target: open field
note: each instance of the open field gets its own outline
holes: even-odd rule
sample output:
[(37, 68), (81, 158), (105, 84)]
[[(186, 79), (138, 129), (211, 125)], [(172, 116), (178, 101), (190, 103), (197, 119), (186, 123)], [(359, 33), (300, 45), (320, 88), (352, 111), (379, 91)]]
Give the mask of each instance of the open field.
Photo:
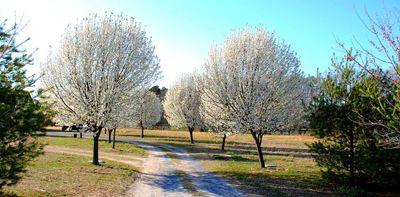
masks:
[[(195, 158), (199, 159), (208, 170), (224, 177), (243, 191), (248, 194), (275, 196), (290, 195), (335, 195), (334, 188), (323, 180), (320, 173), (320, 169), (314, 161), (305, 143), (310, 143), (315, 140), (313, 137), (304, 135), (266, 135), (263, 140), (264, 156), (267, 164), (275, 164), (277, 167), (273, 169), (263, 169), (259, 167), (258, 157), (254, 142), (251, 136), (247, 134), (231, 136), (227, 138), (225, 151), (220, 150), (222, 138), (213, 134), (206, 132), (194, 132), (195, 145), (189, 144), (189, 133), (185, 131), (153, 130), (146, 130), (144, 139), (140, 138), (140, 130), (136, 129), (117, 129), (117, 139), (123, 138), (155, 142), (159, 142), (183, 148), (190, 152)], [(224, 155), (231, 155), (231, 158), (224, 157)], [(102, 137), (108, 137), (103, 132)], [(108, 149), (107, 142), (104, 148)], [(99, 150), (104, 150), (101, 146)], [(173, 154), (168, 155), (173, 158)]]
[[(266, 163), (278, 165), (275, 169), (260, 169), (259, 164), (258, 157), (252, 137), (246, 134), (228, 137), (224, 152), (220, 150), (222, 138), (206, 132), (194, 132), (195, 145), (189, 144), (189, 133), (185, 131), (145, 130), (145, 141), (159, 142), (180, 147), (185, 149), (202, 162), (205, 167), (210, 171), (223, 176), (248, 194), (275, 196), (290, 195), (335, 195), (333, 191), (333, 187), (323, 181), (320, 173), (320, 169), (312, 159), (307, 147), (304, 143), (314, 142), (314, 138), (309, 136), (295, 135), (288, 136), (284, 135), (269, 135), (264, 137), (263, 144)], [(131, 138), (140, 139), (140, 131), (135, 129), (118, 129), (117, 136), (121, 138)], [(224, 158), (227, 154), (233, 156), (230, 158)]]
[[(95, 166), (90, 163), (91, 157), (58, 153), (46, 152), (31, 163), (27, 169), (27, 172), (19, 183), (10, 187), (6, 187), (5, 191), (10, 195), (25, 196), (123, 196), (128, 186), (132, 184), (136, 175), (138, 168), (118, 162), (107, 160), (100, 166)], [(77, 148), (90, 151), (92, 146), (91, 139), (68, 138), (62, 137), (41, 137), (39, 140), (43, 143), (56, 147)], [(132, 144), (124, 143), (116, 143), (116, 150), (112, 150), (107, 142), (103, 141), (99, 143), (101, 151), (118, 154), (141, 156), (145, 154), (144, 150)]]

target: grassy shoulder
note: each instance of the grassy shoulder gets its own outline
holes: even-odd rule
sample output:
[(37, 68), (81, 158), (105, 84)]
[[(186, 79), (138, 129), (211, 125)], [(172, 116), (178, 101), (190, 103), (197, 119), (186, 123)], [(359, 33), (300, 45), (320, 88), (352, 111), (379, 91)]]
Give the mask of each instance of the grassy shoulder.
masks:
[[(93, 140), (88, 138), (79, 138), (63, 137), (59, 136), (61, 137), (41, 137), (40, 136), (39, 141), (44, 144), (49, 145), (63, 146), (65, 147), (82, 149), (91, 150), (93, 149)], [(111, 144), (107, 142), (109, 141), (100, 139), (99, 142), (99, 150), (103, 152), (107, 152), (117, 154), (119, 154), (137, 156), (142, 156), (146, 155), (146, 153), (144, 149), (136, 145), (130, 143), (122, 142), (116, 142), (115, 145), (115, 149), (112, 149), (112, 144)]]
[[(97, 166), (90, 164), (91, 157), (47, 152), (34, 160), (27, 169), (26, 173), (20, 182), (16, 185), (4, 188), (9, 195), (26, 196), (119, 196), (123, 195), (128, 185), (132, 184), (136, 173), (138, 169), (123, 163), (106, 160), (104, 164)], [(38, 137), (39, 142), (43, 144), (91, 151), (93, 147), (93, 139), (62, 137)], [(99, 151), (110, 153), (117, 155), (128, 155), (141, 157), (145, 155), (145, 150), (133, 144), (120, 142), (116, 142), (115, 149), (105, 140), (99, 140)]]
[(54, 153), (46, 153), (40, 156), (27, 168), (27, 172), (18, 184), (5, 188), (5, 193), (21, 196), (120, 196), (124, 194), (126, 187), (133, 182), (137, 169), (131, 166), (111, 161), (106, 161), (102, 166), (95, 166), (88, 162), (91, 158), (87, 157)]
[[(315, 140), (313, 137), (297, 135), (269, 135), (265, 136), (263, 141), (264, 153), (264, 157), (267, 164), (275, 164), (277, 167), (273, 169), (262, 169), (259, 164), (258, 157), (254, 142), (251, 136), (246, 134), (228, 137), (224, 152), (220, 149), (222, 138), (209, 133), (201, 132), (194, 132), (195, 145), (189, 144), (189, 133), (185, 131), (146, 130), (144, 140), (148, 141), (159, 142), (180, 147), (185, 149), (202, 162), (205, 167), (210, 171), (225, 177), (233, 184), (250, 195), (285, 196), (302, 195), (300, 196), (331, 195), (335, 195), (334, 188), (323, 180), (321, 176), (320, 169), (316, 164), (311, 155), (305, 143), (309, 143)], [(139, 130), (131, 129), (119, 129), (119, 133), (120, 137), (139, 137)], [(224, 156), (229, 154), (229, 158)]]

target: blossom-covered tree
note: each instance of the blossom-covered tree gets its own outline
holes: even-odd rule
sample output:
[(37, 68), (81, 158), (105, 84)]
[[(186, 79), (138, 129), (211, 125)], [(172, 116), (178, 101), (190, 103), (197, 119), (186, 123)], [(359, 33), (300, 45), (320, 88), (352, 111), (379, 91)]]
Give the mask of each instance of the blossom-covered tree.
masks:
[(294, 114), (300, 113), (303, 109), (297, 106), (298, 102), (292, 102), (301, 99), (303, 93), (300, 87), (303, 76), (299, 68), (300, 63), (295, 53), (291, 50), (289, 45), (276, 41), (274, 34), (269, 33), (262, 28), (251, 28), (247, 27), (235, 31), (224, 43), (221, 47), (212, 47), (209, 53), (209, 57), (204, 66), (203, 89), (203, 100), (208, 100), (211, 106), (227, 113), (228, 120), (234, 122), (232, 130), (244, 132), (250, 132), (256, 144), (261, 167), (265, 167), (261, 144), (264, 134), (287, 129), (288, 113), (284, 113), (288, 111)]
[(126, 110), (130, 105), (127, 103), (125, 103), (125, 107), (120, 107), (117, 113), (113, 113), (108, 120), (107, 119), (104, 125), (105, 135), (108, 131), (108, 143), (111, 143), (112, 141), (112, 148), (115, 149), (115, 139), (117, 128), (125, 127), (127, 123), (127, 110)]
[(299, 76), (296, 82), (299, 83), (295, 85), (298, 87), (296, 95), (291, 102), (287, 103), (286, 107), (283, 109), (282, 113), (283, 119), (281, 132), (282, 131), (289, 134), (292, 132), (298, 131), (300, 134), (300, 130), (308, 128), (309, 125), (308, 116), (309, 111), (307, 110), (310, 106), (313, 97), (316, 96), (317, 92), (315, 85), (313, 84), (315, 79), (312, 77), (305, 77)]
[(208, 130), (210, 132), (217, 135), (217, 136), (222, 137), (221, 150), (225, 150), (225, 148), (226, 138), (236, 133), (237, 131), (232, 129), (234, 129), (234, 123), (229, 115), (229, 113), (226, 113), (225, 109), (218, 109), (220, 108), (214, 106), (211, 102), (205, 100), (202, 100), (202, 104), (200, 110), (201, 115), (203, 124)]
[(98, 15), (92, 15), (79, 21), (75, 26), (68, 26), (62, 37), (59, 49), (54, 55), (50, 54), (48, 60), (43, 64), (44, 82), (50, 89), (50, 95), (55, 102), (57, 113), (57, 122), (65, 124), (78, 123), (83, 123), (90, 126), (94, 138), (93, 164), (98, 164), (98, 141), (101, 131), (105, 126), (108, 120), (113, 118), (131, 102), (132, 93), (140, 87), (152, 84), (160, 75), (158, 59), (154, 53), (154, 46), (139, 23), (132, 18), (128, 18), (121, 15), (106, 14), (102, 17)]
[(135, 126), (139, 126), (141, 129), (141, 136), (143, 139), (144, 135), (144, 129), (147, 128), (154, 126), (156, 123), (160, 121), (162, 110), (161, 102), (158, 96), (154, 93), (146, 89), (141, 89), (143, 90), (140, 90), (138, 94), (137, 93), (138, 98), (134, 104), (133, 111), (133, 121)]
[(193, 132), (196, 127), (200, 128), (202, 124), (200, 113), (200, 106), (201, 102), (200, 93), (196, 85), (196, 78), (197, 78), (195, 74), (187, 74), (182, 76), (169, 88), (165, 98), (164, 104), (164, 108), (168, 122), (175, 127), (187, 127), (189, 131), (190, 137), (190, 141), (193, 145)]
[(203, 93), (204, 89), (203, 84), (200, 80), (199, 84), (199, 88), (202, 92), (201, 95), (201, 101), (200, 112), (203, 124), (208, 130), (210, 132), (218, 136), (222, 137), (221, 150), (225, 150), (225, 143), (227, 137), (238, 132), (237, 130), (233, 130), (235, 125), (234, 118), (229, 111), (228, 105), (219, 105), (215, 103), (212, 97), (208, 97), (211, 95)]

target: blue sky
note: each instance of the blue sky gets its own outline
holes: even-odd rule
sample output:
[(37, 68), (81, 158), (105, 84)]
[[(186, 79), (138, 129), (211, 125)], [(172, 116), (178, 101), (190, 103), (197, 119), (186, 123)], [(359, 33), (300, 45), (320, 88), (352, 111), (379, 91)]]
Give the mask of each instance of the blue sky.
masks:
[(15, 0), (2, 2), (0, 9), (0, 18), (9, 18), (10, 20), (24, 16), (25, 21), (29, 22), (21, 37), (31, 37), (31, 41), (25, 46), (30, 50), (40, 48), (35, 54), (35, 65), (29, 68), (29, 73), (37, 73), (40, 62), (44, 60), (48, 52), (48, 46), (57, 47), (58, 40), (67, 24), (73, 23), (78, 19), (86, 16), (90, 13), (100, 13), (107, 12), (122, 13), (135, 18), (144, 25), (148, 35), (152, 37), (164, 77), (158, 83), (163, 86), (169, 86), (178, 75), (195, 69), (199, 69), (207, 57), (209, 47), (214, 43), (222, 43), (232, 30), (246, 25), (255, 26), (263, 26), (269, 31), (274, 32), (279, 39), (284, 39), (300, 57), (302, 70), (307, 74), (315, 74), (317, 67), (322, 71), (326, 71), (330, 65), (330, 61), (334, 52), (341, 57), (335, 38), (350, 46), (356, 37), (362, 44), (368, 45), (367, 41), (370, 36), (355, 12), (365, 19), (365, 8), (372, 14), (382, 14), (385, 8), (391, 10), (395, 7), (400, 8), (400, 1), (394, 0), (371, 0), (367, 1), (355, 0), (306, 0), (302, 1), (290, 0), (271, 1), (241, 0), (132, 0), (111, 1), (88, 0), (84, 1), (76, 0), (63, 1), (59, 0), (40, 0), (34, 1)]

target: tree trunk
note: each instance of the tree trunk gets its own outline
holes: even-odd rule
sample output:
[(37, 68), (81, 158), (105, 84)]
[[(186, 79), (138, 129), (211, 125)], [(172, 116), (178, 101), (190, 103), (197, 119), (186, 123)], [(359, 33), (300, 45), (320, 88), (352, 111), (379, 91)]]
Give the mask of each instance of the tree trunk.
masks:
[(80, 133), (80, 138), (84, 137), (83, 136), (82, 131), (78, 133)]
[(142, 119), (139, 123), (139, 124), (141, 128), (141, 138), (144, 138), (144, 129)]
[(263, 156), (262, 147), (261, 149), (261, 144), (257, 142), (256, 142), (258, 154), (259, 155), (259, 159), (261, 168), (265, 168), (265, 164)]
[(112, 148), (115, 149), (115, 138), (116, 132), (116, 128), (114, 128), (113, 135), (113, 141)]
[(221, 150), (226, 150), (224, 148), (225, 146), (226, 134), (224, 134), (222, 142)]
[(94, 144), (93, 151), (93, 155), (92, 164), (97, 165), (99, 165), (99, 161), (98, 157), (99, 159), (98, 150), (98, 143), (102, 128), (103, 127), (99, 127), (97, 132), (93, 135)]
[(108, 143), (111, 143), (111, 138), (113, 129), (108, 129)]
[(354, 174), (354, 133), (352, 129), (350, 132), (349, 141), (350, 139), (350, 156), (349, 160), (350, 164), (350, 178), (349, 176), (350, 180), (349, 181), (351, 186), (354, 186), (355, 185)]
[(194, 144), (193, 135), (194, 128), (192, 127), (188, 127), (188, 128), (190, 135), (190, 140), (191, 144)]
[(261, 143), (262, 135), (259, 136), (261, 137), (257, 137), (256, 132), (252, 131), (251, 132), (252, 136), (256, 143), (259, 159), (261, 168), (265, 168), (265, 164), (262, 150)]

